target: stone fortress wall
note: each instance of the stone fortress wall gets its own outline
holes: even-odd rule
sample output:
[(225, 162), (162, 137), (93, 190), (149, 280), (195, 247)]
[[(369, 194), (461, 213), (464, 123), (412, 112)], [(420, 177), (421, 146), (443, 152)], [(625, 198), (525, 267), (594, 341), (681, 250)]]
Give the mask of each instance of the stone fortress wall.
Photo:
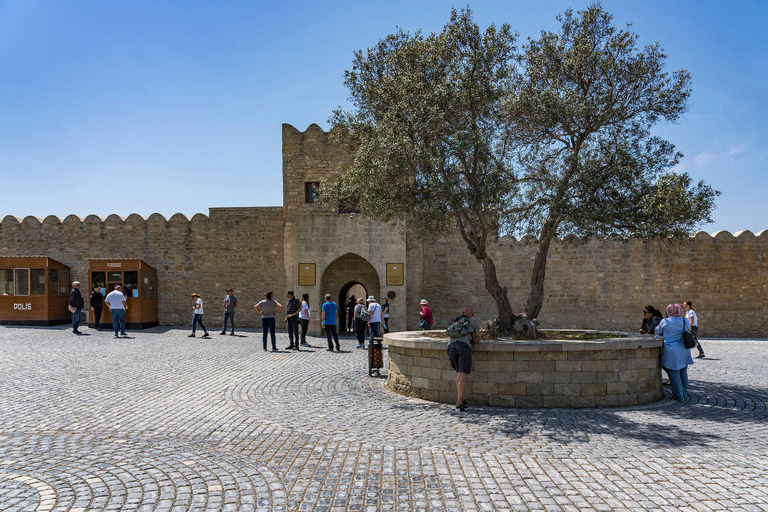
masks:
[(104, 220), (92, 214), (83, 220), (72, 214), (63, 220), (50, 216), (41, 221), (35, 217), (27, 217), (20, 221), (7, 215), (0, 224), (0, 256), (46, 256), (72, 267), (72, 280), (82, 281), (84, 292), (89, 283), (88, 264), (89, 259), (142, 259), (158, 270), (158, 316), (160, 325), (183, 325), (191, 323), (192, 311), (191, 293), (196, 291), (202, 295), (205, 303), (205, 322), (210, 331), (220, 329), (219, 305), (228, 285), (236, 289), (239, 301), (237, 322), (243, 326), (256, 326), (256, 315), (247, 309), (259, 300), (266, 289), (274, 289), (278, 294), (284, 285), (282, 232), (283, 222), (282, 208), (211, 208), (209, 216), (198, 214), (189, 219), (179, 213), (168, 219), (155, 213), (146, 219), (134, 214), (124, 219), (114, 214)]
[[(358, 281), (377, 297), (392, 291), (392, 325), (394, 330), (417, 329), (419, 300), (425, 297), (433, 308), (437, 327), (442, 327), (468, 303), (475, 304), (481, 321), (496, 317), (495, 305), (485, 290), (481, 268), (459, 239), (447, 239), (425, 246), (393, 226), (367, 220), (356, 214), (328, 214), (316, 205), (305, 203), (305, 183), (338, 176), (351, 157), (332, 143), (321, 128), (313, 124), (304, 132), (283, 124), (283, 207), (209, 208), (209, 215), (198, 214), (189, 219), (179, 213), (168, 219), (157, 213), (145, 219), (139, 215), (79, 218), (73, 215), (61, 220), (56, 217), (18, 219), (7, 215), (0, 223), (0, 257), (48, 256), (73, 268), (72, 278), (88, 283), (88, 259), (141, 258), (158, 270), (158, 319), (161, 325), (187, 325), (191, 320), (190, 292), (199, 291), (206, 301), (206, 321), (211, 331), (220, 328), (219, 305), (227, 286), (233, 287), (240, 302), (236, 323), (243, 327), (259, 327), (259, 319), (251, 308), (269, 288), (280, 301), (288, 287), (310, 294), (314, 332), (318, 332), (319, 306), (325, 293), (330, 293), (335, 301), (343, 287)], [(548, 264), (544, 307), (540, 316), (543, 327), (637, 330), (642, 320), (642, 308), (649, 303), (662, 310), (669, 302), (693, 301), (700, 318), (701, 336), (763, 337), (768, 329), (765, 291), (768, 232), (698, 234), (685, 245), (597, 240), (575, 244), (560, 242), (553, 244)], [(502, 285), (507, 287), (514, 308), (521, 309), (526, 297), (536, 246), (533, 236), (519, 240), (504, 238), (492, 248)], [(386, 263), (405, 263), (405, 285), (386, 286)], [(298, 286), (298, 263), (316, 263), (316, 286)]]
[[(663, 311), (667, 304), (691, 300), (699, 316), (700, 336), (765, 337), (768, 330), (766, 287), (768, 280), (766, 257), (768, 253), (768, 230), (755, 235), (747, 230), (733, 235), (725, 231), (712, 235), (700, 232), (683, 245), (599, 240), (574, 243), (557, 242), (550, 249), (545, 285), (545, 301), (539, 318), (543, 328), (581, 328), (635, 331), (640, 328), (643, 307), (650, 304)], [(470, 255), (459, 239), (452, 242), (445, 241), (425, 250), (422, 277), (425, 296), (433, 307), (437, 325), (444, 325), (461, 310), (462, 303), (478, 304), (477, 316), (483, 320), (495, 318), (496, 305), (484, 288), (482, 268)], [(522, 311), (528, 293), (531, 273), (537, 246), (534, 237), (510, 238), (502, 239), (492, 250), (502, 286), (506, 286), (514, 309)]]

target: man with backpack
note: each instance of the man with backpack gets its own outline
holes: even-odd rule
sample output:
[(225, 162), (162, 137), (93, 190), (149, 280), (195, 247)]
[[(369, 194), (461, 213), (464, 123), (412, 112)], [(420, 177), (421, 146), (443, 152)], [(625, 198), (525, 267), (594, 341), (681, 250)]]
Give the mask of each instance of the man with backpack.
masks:
[(445, 332), (450, 338), (450, 342), (447, 348), (447, 352), (452, 367), (456, 372), (457, 399), (456, 410), (463, 411), (467, 408), (464, 398), (464, 393), (466, 385), (466, 376), (470, 373), (472, 364), (471, 350), (472, 344), (480, 342), (480, 323), (474, 317), (473, 307), (468, 305), (464, 307), (462, 315), (454, 319), (449, 325)]

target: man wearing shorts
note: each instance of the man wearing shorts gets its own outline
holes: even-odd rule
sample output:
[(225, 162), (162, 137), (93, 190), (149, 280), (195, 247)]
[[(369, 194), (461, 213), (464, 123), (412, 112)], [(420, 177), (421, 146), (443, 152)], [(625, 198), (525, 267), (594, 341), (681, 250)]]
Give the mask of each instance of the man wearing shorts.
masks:
[(472, 348), (471, 343), (480, 341), (480, 324), (474, 317), (473, 306), (465, 306), (462, 315), (469, 319), (470, 328), (468, 333), (464, 336), (452, 339), (451, 343), (447, 346), (447, 351), (452, 368), (457, 372), (456, 380), (457, 392), (457, 399), (456, 410), (463, 411), (467, 408), (464, 398), (464, 393), (466, 385), (466, 376), (470, 373), (472, 364), (471, 352)]

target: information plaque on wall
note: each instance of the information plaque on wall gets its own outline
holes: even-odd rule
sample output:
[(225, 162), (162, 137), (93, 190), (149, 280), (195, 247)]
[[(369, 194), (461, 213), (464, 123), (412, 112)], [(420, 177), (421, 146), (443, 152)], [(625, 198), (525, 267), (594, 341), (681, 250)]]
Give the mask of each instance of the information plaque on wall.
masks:
[(404, 285), (404, 264), (400, 263), (386, 263), (386, 282), (387, 286), (400, 286)]
[(316, 263), (299, 263), (299, 269), (298, 282), (299, 286), (316, 286)]

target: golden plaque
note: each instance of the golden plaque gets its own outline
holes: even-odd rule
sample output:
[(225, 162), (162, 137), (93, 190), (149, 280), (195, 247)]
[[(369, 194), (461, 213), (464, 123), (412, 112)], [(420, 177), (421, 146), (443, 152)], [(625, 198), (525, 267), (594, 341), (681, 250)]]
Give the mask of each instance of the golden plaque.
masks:
[(316, 286), (316, 263), (300, 263), (299, 266), (298, 282), (299, 286)]
[(386, 286), (400, 286), (404, 285), (404, 264), (400, 263), (386, 263)]

